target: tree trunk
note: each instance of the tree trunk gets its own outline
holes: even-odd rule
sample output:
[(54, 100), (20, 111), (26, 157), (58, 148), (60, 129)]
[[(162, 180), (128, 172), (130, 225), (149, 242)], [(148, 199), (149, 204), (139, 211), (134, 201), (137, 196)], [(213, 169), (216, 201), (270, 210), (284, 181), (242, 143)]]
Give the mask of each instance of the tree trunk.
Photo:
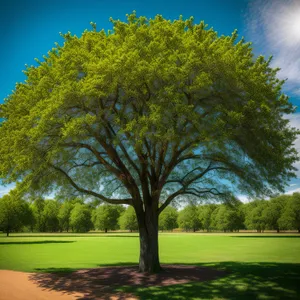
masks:
[(8, 225), (6, 232), (6, 235), (8, 238), (9, 234), (9, 227)]
[(107, 230), (109, 229), (105, 228), (105, 233), (107, 233)]
[(298, 233), (300, 233), (300, 227), (298, 230)]
[(280, 231), (278, 227), (277, 232), (278, 234)]
[(157, 209), (154, 204), (154, 207), (146, 207), (145, 211), (141, 210), (137, 215), (139, 230), (140, 246), (139, 269), (140, 272), (153, 273), (157, 273), (162, 270), (160, 264), (159, 260), (158, 243), (158, 213)]

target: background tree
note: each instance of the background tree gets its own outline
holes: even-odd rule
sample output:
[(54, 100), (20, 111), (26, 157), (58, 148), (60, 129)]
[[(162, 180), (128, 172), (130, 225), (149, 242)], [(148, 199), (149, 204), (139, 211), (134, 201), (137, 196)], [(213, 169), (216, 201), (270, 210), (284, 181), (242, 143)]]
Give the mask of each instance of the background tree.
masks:
[(200, 229), (201, 228), (201, 224), (198, 215), (197, 207), (194, 205), (190, 205), (192, 204), (188, 205), (182, 210), (178, 212), (178, 223), (179, 227), (187, 231), (188, 230), (193, 230), (195, 233), (195, 231)]
[(266, 219), (264, 215), (264, 211), (267, 207), (269, 203), (264, 200), (258, 200), (245, 204), (244, 208), (245, 214), (245, 225), (249, 230), (253, 229), (258, 231), (256, 232), (261, 232), (265, 230), (267, 224)]
[(21, 198), (16, 191), (12, 190), (9, 194), (3, 196), (0, 200), (0, 222), (1, 226), (6, 233), (7, 236), (9, 236), (9, 233), (14, 230), (17, 231), (21, 229), (25, 225), (29, 225), (31, 220), (31, 214), (29, 205), (23, 200)]
[(74, 207), (71, 212), (70, 219), (70, 225), (73, 231), (76, 232), (87, 232), (92, 229), (93, 225), (91, 221), (91, 213), (89, 208), (84, 204), (83, 204), (78, 203), (74, 205)]
[(293, 195), (288, 198), (282, 211), (282, 213), (278, 221), (279, 228), (283, 229), (287, 229), (291, 230), (296, 229), (300, 234), (300, 193), (294, 193)]
[(176, 208), (169, 206), (160, 214), (159, 219), (159, 229), (162, 230), (173, 230), (173, 229), (178, 227), (177, 219), (178, 217), (178, 213), (176, 209)]
[(42, 197), (37, 197), (33, 200), (33, 204), (31, 206), (33, 213), (35, 221), (35, 224), (37, 231), (41, 232), (45, 232), (46, 230), (46, 225), (44, 213), (45, 201)]
[(269, 200), (268, 204), (265, 208), (263, 212), (263, 218), (266, 222), (266, 226), (268, 229), (275, 230), (278, 232), (280, 231), (279, 220), (282, 214), (283, 209), (290, 196), (286, 195), (282, 195), (275, 198)]
[(212, 228), (212, 214), (217, 207), (217, 205), (215, 204), (209, 204), (205, 205), (201, 205), (198, 209), (199, 215), (199, 219), (202, 225), (202, 228), (208, 231), (206, 232), (209, 232)]
[(218, 36), (214, 29), (206, 29), (204, 22), (194, 24), (193, 19), (168, 21), (159, 15), (149, 20), (134, 13), (127, 16), (127, 22), (111, 20), (113, 24), (113, 32), (97, 31), (95, 23), (92, 31), (85, 31), (80, 37), (64, 34), (65, 43), (51, 50), (38, 67), (30, 66), (25, 70), (26, 82), (17, 84), (15, 90), (0, 107), (0, 118), (4, 119), (0, 128), (0, 178), (7, 182), (22, 181), (24, 190), (38, 189), (44, 193), (58, 187), (79, 194), (97, 198), (108, 203), (132, 205), (137, 215), (140, 238), (140, 250), (139, 269), (144, 272), (156, 272), (160, 270), (158, 247), (158, 215), (174, 200), (184, 202), (188, 195), (200, 199), (219, 197), (223, 200), (234, 191), (255, 196), (268, 196), (275, 191), (282, 191), (294, 173), (293, 163), (298, 159), (294, 143), (298, 131), (289, 126), (287, 115), (296, 110), (281, 91), (283, 83), (275, 77), (278, 70), (270, 68), (270, 59), (266, 60), (261, 56), (254, 58), (250, 44), (238, 39), (236, 30), (231, 36)]
[(45, 224), (46, 230), (47, 231), (53, 232), (57, 232), (59, 229), (59, 218), (58, 220), (59, 206), (60, 206), (58, 202), (54, 200), (52, 200), (48, 199), (50, 200), (45, 200), (45, 203), (43, 211), (43, 216)]
[(94, 212), (92, 219), (94, 226), (97, 229), (105, 231), (106, 234), (108, 230), (114, 230), (118, 229), (119, 223), (118, 225), (118, 220), (121, 214), (124, 210), (121, 206), (115, 206), (107, 204), (103, 204), (105, 205), (100, 205)]
[(218, 230), (225, 231), (223, 232), (230, 231), (237, 231), (243, 227), (243, 223), (244, 221), (243, 216), (239, 207), (240, 206), (236, 206), (223, 204), (217, 207), (212, 214), (212, 227), (213, 227)]
[(136, 214), (133, 207), (131, 206), (130, 206), (120, 215), (119, 220), (119, 224), (121, 229), (130, 230), (131, 232), (137, 230), (138, 230), (138, 226)]
[(22, 228), (28, 231), (29, 229), (32, 233), (34, 231), (35, 225), (35, 220), (34, 213), (32, 207), (32, 205), (26, 201), (23, 201), (22, 216)]
[(74, 207), (74, 204), (69, 201), (66, 201), (60, 206), (58, 214), (59, 225), (62, 231), (63, 230), (64, 230), (68, 232), (70, 227), (70, 220), (71, 212)]

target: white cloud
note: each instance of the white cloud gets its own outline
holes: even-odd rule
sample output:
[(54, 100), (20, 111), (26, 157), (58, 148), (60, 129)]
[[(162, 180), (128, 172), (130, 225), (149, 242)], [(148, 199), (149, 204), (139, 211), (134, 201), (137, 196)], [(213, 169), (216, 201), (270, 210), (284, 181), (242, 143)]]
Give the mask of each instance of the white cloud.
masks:
[(277, 67), (281, 68), (277, 76), (283, 79), (288, 79), (284, 87), (295, 96), (300, 96), (300, 48), (300, 0), (268, 0), (264, 1), (256, 0), (249, 4), (248, 10), (246, 14), (246, 25), (247, 27), (246, 38), (253, 42), (254, 47), (265, 54), (266, 56), (273, 55), (272, 67)]
[(296, 192), (300, 193), (298, 192), (300, 192), (300, 187), (289, 191), (284, 194), (286, 194), (290, 195)]
[(4, 195), (9, 193), (9, 191), (13, 189), (15, 186), (15, 184), (10, 184), (6, 186), (1, 186), (0, 184), (0, 197), (4, 196)]

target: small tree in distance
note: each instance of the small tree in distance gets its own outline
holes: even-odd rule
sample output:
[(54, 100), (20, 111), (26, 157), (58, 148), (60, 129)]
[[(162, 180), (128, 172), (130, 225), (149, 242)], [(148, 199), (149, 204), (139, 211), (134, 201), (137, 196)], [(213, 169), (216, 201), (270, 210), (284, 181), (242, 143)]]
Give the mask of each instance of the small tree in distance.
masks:
[(30, 209), (29, 204), (22, 200), (17, 191), (13, 190), (8, 194), (3, 196), (0, 200), (0, 227), (3, 228), (7, 236), (9, 236), (9, 233), (14, 230), (19, 230), (25, 225), (29, 225), (32, 221), (32, 213)]
[(278, 221), (278, 224), (281, 229), (296, 229), (300, 234), (300, 193), (294, 193), (293, 195), (289, 196), (289, 197), (286, 202), (284, 208), (282, 209), (282, 213)]
[(70, 219), (70, 225), (73, 231), (76, 232), (87, 232), (92, 229), (93, 225), (91, 221), (91, 213), (88, 207), (84, 204), (83, 204), (78, 203), (74, 205), (74, 207), (71, 212)]
[(199, 219), (202, 225), (202, 228), (208, 232), (212, 229), (213, 226), (212, 221), (212, 215), (217, 206), (216, 204), (208, 204), (204, 205), (201, 205), (198, 209), (199, 215)]
[(179, 227), (187, 231), (189, 230), (193, 230), (193, 233), (201, 228), (201, 223), (199, 218), (198, 211), (197, 207), (194, 205), (187, 205), (183, 210), (179, 211), (178, 218), (178, 223)]
[(58, 217), (59, 211), (59, 204), (57, 201), (48, 199), (50, 200), (45, 200), (45, 204), (43, 212), (44, 219), (45, 221), (46, 231), (55, 232), (57, 232), (59, 229), (59, 221)]
[(119, 224), (121, 229), (130, 230), (130, 232), (137, 230), (138, 230), (138, 226), (136, 214), (133, 207), (132, 206), (128, 206), (126, 210), (123, 212), (119, 218)]
[(70, 220), (71, 212), (74, 207), (74, 204), (69, 201), (67, 201), (63, 203), (59, 209), (58, 215), (59, 225), (62, 231), (65, 230), (68, 232), (70, 228)]
[(258, 200), (245, 204), (244, 208), (245, 214), (245, 224), (248, 230), (249, 229), (257, 230), (257, 232), (263, 232), (266, 228), (267, 222), (264, 215), (264, 212), (268, 205), (268, 203), (264, 200)]
[(162, 230), (170, 230), (172, 231), (173, 229), (178, 227), (177, 218), (178, 218), (178, 214), (177, 210), (173, 207), (169, 206), (160, 214), (159, 219), (159, 229)]
[(172, 201), (185, 201), (187, 196), (203, 199), (209, 197), (225, 200), (234, 192), (255, 196), (268, 196), (277, 191), (283, 191), (286, 184), (295, 174), (293, 165), (298, 159), (294, 144), (298, 131), (290, 127), (286, 116), (293, 113), (295, 109), (281, 89), (284, 82), (277, 79), (277, 70), (270, 67), (270, 59), (266, 60), (261, 56), (254, 58), (251, 45), (243, 40), (237, 41), (237, 31), (230, 36), (220, 36), (212, 29), (207, 29), (205, 23), (194, 24), (193, 18), (170, 21), (158, 15), (153, 19), (137, 17), (135, 12), (127, 16), (127, 22), (112, 20), (113, 32), (98, 31), (94, 23), (92, 31), (85, 31), (80, 38), (69, 33), (63, 35), (65, 42), (63, 46), (57, 45), (39, 63), (38, 67), (28, 66), (25, 72), (26, 82), (17, 84), (15, 90), (0, 107), (0, 116), (3, 120), (0, 127), (0, 178), (7, 183), (21, 181), (24, 190), (51, 191), (56, 187), (95, 198), (110, 204), (124, 204), (133, 206), (137, 216), (140, 239), (139, 269), (143, 272), (160, 272), (158, 245), (158, 217)]
[(95, 228), (101, 230), (105, 231), (106, 234), (108, 230), (114, 230), (118, 229), (118, 220), (122, 211), (124, 211), (124, 209), (120, 206), (115, 206), (107, 204), (103, 204), (105, 205), (101, 205), (93, 212), (92, 219)]
[(282, 195), (275, 198), (269, 200), (268, 204), (265, 208), (263, 212), (263, 217), (266, 223), (266, 226), (268, 229), (275, 230), (279, 233), (280, 231), (279, 219), (280, 219), (283, 210), (290, 197), (290, 196), (286, 195)]

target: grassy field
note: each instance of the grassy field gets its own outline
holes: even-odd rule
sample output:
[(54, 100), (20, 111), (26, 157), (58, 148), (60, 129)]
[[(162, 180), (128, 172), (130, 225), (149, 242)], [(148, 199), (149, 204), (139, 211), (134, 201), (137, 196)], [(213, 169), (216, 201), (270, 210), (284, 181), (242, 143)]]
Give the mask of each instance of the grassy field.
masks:
[[(206, 234), (192, 233), (184, 234), (162, 233), (159, 238), (161, 263), (190, 264), (228, 270), (228, 276), (210, 282), (194, 283), (158, 288), (142, 288), (122, 287), (123, 291), (134, 293), (142, 299), (300, 299), (300, 235), (268, 234)], [(39, 234), (29, 235), (13, 234), (8, 238), (0, 234), (0, 269), (41, 272), (51, 272), (58, 271), (67, 272), (76, 269), (112, 265), (122, 265), (137, 264), (138, 260), (139, 242), (137, 234), (86, 234), (82, 235), (70, 234)]]

